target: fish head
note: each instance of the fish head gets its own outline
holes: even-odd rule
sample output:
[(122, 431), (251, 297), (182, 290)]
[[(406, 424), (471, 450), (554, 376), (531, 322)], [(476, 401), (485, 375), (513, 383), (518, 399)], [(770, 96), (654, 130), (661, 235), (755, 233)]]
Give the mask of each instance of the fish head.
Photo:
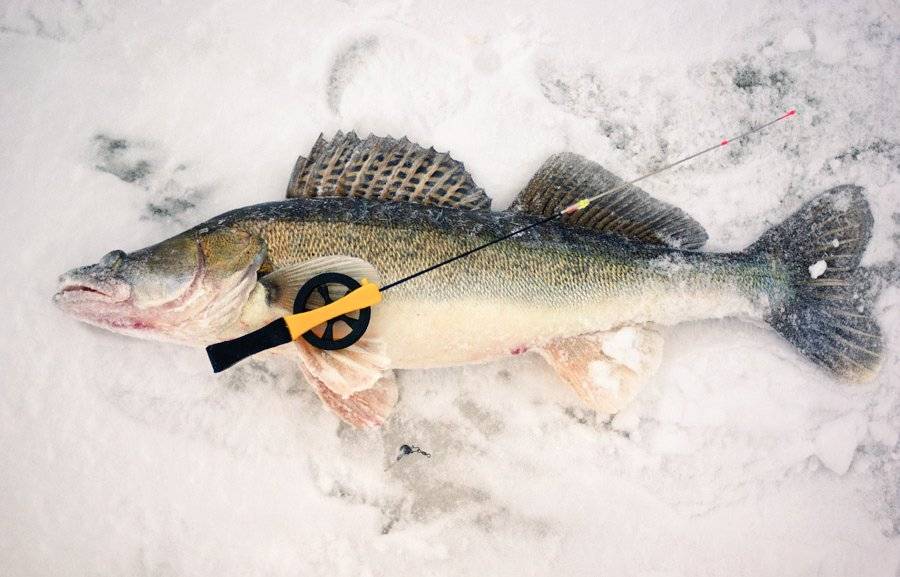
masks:
[(208, 344), (235, 327), (239, 322), (241, 311), (256, 283), (256, 274), (265, 257), (266, 247), (264, 240), (257, 235), (240, 229), (198, 227), (151, 246), (129, 253), (119, 250), (110, 251), (96, 263), (76, 268), (60, 276), (58, 290), (52, 300), (65, 312), (87, 323), (130, 336), (198, 345)]

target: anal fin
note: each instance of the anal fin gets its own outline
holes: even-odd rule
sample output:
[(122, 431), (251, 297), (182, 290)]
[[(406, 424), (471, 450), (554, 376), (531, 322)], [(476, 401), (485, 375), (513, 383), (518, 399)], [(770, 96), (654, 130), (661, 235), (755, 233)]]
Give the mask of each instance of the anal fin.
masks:
[(636, 396), (645, 380), (656, 372), (661, 361), (663, 340), (657, 332), (646, 328), (624, 327), (614, 330), (556, 339), (536, 350), (587, 405), (598, 411), (613, 414), (621, 410)]

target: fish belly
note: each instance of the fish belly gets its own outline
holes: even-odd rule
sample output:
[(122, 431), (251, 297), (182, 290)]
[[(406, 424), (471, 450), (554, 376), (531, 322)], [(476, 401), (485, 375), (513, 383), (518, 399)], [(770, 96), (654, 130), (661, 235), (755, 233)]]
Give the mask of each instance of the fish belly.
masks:
[(761, 318), (764, 311), (758, 302), (735, 291), (684, 292), (670, 293), (661, 291), (636, 295), (600, 298), (593, 302), (574, 303), (569, 306), (470, 298), (450, 301), (402, 300), (387, 300), (373, 310), (370, 335), (385, 342), (393, 366), (402, 369), (426, 368), (485, 362), (524, 352), (558, 338), (592, 333), (626, 326), (650, 323), (668, 325), (693, 320), (734, 316)]

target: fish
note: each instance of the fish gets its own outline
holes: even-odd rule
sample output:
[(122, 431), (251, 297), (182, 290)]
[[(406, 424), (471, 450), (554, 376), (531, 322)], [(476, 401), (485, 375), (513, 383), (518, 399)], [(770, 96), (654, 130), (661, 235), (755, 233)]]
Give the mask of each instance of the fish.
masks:
[(399, 398), (395, 371), (490, 362), (528, 352), (539, 355), (589, 408), (612, 415), (628, 405), (659, 368), (663, 346), (662, 327), (694, 320), (736, 318), (772, 327), (806, 359), (837, 380), (862, 383), (877, 374), (883, 355), (883, 340), (872, 306), (855, 273), (872, 232), (873, 218), (861, 187), (845, 183), (819, 193), (741, 252), (715, 253), (701, 250), (708, 237), (702, 226), (681, 209), (659, 200), (583, 156), (568, 152), (551, 155), (507, 209), (496, 211), (460, 161), (407, 140), (339, 132), (329, 140), (320, 135), (308, 156), (298, 157), (283, 200), (239, 208), (210, 219), (158, 244), (128, 253), (115, 249), (95, 263), (62, 274), (53, 301), (66, 313), (82, 321), (125, 335), (201, 347), (240, 336), (291, 313), (298, 290), (310, 278), (328, 271), (378, 283), (396, 280), (558, 212), (582, 198), (600, 195), (588, 208), (536, 227), (383, 292), (383, 302), (372, 309), (370, 327), (361, 340), (344, 350), (321, 350), (300, 339), (272, 350), (296, 359), (300, 373), (330, 410), (353, 427), (380, 426), (387, 421)]

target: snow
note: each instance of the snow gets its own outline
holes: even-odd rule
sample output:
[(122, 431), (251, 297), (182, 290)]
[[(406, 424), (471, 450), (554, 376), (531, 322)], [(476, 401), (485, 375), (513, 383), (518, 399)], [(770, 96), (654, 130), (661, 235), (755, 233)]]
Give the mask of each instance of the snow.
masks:
[(817, 279), (825, 273), (828, 267), (826, 260), (820, 260), (813, 264), (808, 267), (810, 277), (813, 279)]
[(813, 46), (813, 45), (808, 35), (804, 32), (802, 28), (794, 28), (787, 33), (783, 40), (783, 46), (787, 52), (796, 52), (810, 50)]
[(619, 396), (620, 391), (622, 384), (620, 378), (616, 373), (617, 365), (601, 360), (591, 362), (588, 368), (588, 377), (593, 388), (603, 389), (607, 393), (614, 398)]
[[(898, 28), (888, 4), (783, 2), (653, 3), (469, 2), (426, 4), (397, 0), (240, 3), (208, 0), (186, 3), (18, 0), (0, 5), (0, 192), (3, 196), (2, 381), (0, 396), (0, 570), (5, 575), (559, 575), (896, 575), (900, 558), (900, 405), (898, 356), (900, 288), (896, 285), (898, 188)], [(664, 330), (665, 350), (659, 372), (625, 411), (613, 418), (588, 411), (535, 354), (487, 365), (401, 372), (399, 411), (382, 431), (352, 431), (328, 414), (288, 360), (255, 360), (220, 376), (210, 374), (203, 351), (125, 338), (74, 322), (49, 305), (57, 274), (116, 249), (135, 250), (231, 208), (281, 197), (296, 155), (307, 151), (319, 133), (345, 129), (401, 136), (454, 153), (502, 209), (549, 154), (566, 149), (583, 154), (631, 178), (795, 107), (798, 115), (747, 141), (645, 181), (647, 191), (692, 213), (710, 232), (709, 250), (738, 251), (821, 189), (848, 182), (863, 185), (874, 215), (874, 236), (863, 263), (889, 273), (875, 310), (887, 339), (885, 363), (876, 381), (862, 387), (837, 383), (809, 365), (771, 330), (731, 319), (689, 323)], [(415, 445), (433, 456), (396, 458), (401, 445)]]
[(858, 446), (867, 430), (867, 420), (864, 415), (858, 412), (852, 412), (822, 425), (817, 434), (814, 442), (817, 457), (821, 460), (823, 464), (836, 474), (842, 475), (848, 471)]

